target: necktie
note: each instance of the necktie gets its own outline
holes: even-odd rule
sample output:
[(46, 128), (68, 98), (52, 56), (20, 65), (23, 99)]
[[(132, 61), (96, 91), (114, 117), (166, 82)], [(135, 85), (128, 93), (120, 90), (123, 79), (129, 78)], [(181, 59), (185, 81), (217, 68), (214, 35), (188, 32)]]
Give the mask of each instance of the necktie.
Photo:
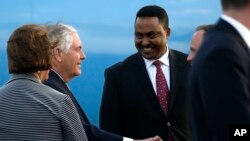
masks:
[(153, 63), (156, 67), (156, 85), (157, 97), (161, 106), (162, 109), (165, 115), (166, 116), (167, 116), (168, 110), (168, 99), (169, 99), (167, 82), (165, 78), (164, 74), (161, 67), (162, 63), (162, 62), (158, 60)]

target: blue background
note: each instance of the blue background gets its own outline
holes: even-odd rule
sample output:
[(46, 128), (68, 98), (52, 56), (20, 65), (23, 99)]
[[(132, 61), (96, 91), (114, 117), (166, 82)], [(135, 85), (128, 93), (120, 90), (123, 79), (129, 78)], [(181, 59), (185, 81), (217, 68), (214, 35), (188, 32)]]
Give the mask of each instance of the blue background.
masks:
[(3, 85), (9, 78), (6, 55), (6, 42), (14, 29), (24, 24), (33, 23), (39, 23), (37, 24), (62, 22), (74, 26), (78, 31), (83, 43), (83, 49), (88, 58), (83, 62), (82, 75), (75, 78), (69, 83), (71, 89), (86, 112), (91, 122), (98, 126), (99, 110), (104, 80), (104, 69), (113, 64), (124, 59), (131, 54), (136, 52), (134, 45), (134, 21), (136, 13), (143, 5), (155, 4), (164, 7), (169, 15), (171, 32), (171, 36), (169, 40), (169, 47), (183, 52), (188, 54), (189, 46), (189, 42), (195, 27), (201, 24), (206, 24), (215, 23), (221, 13), (219, 0), (104, 0), (31, 0), (1, 0), (0, 9), (0, 85)]

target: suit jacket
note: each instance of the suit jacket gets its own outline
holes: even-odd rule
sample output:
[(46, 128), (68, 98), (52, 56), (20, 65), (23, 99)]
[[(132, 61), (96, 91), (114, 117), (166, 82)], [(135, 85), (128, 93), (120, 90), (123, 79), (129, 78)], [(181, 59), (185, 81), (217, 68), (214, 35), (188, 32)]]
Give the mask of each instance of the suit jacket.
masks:
[(80, 106), (73, 94), (69, 89), (66, 84), (57, 73), (55, 73), (52, 69), (49, 74), (49, 79), (43, 83), (45, 84), (56, 90), (57, 90), (67, 95), (69, 95), (72, 100), (74, 104), (77, 108), (78, 113), (80, 116), (85, 129), (88, 137), (89, 141), (108, 141), (106, 140), (115, 141), (122, 141), (123, 139), (124, 138), (120, 136), (100, 129), (93, 125), (91, 125), (86, 115), (83, 110)]
[(68, 96), (61, 93), (47, 86), (42, 84), (34, 75), (30, 74), (13, 74), (12, 79), (6, 84), (0, 88), (0, 118), (0, 140), (31, 140), (42, 141), (40, 140), (52, 141), (50, 140), (57, 141), (70, 140), (79, 141), (87, 141), (87, 137), (85, 133), (84, 129), (81, 125), (80, 118), (72, 102)]
[(248, 47), (234, 27), (225, 21), (220, 19), (212, 31), (207, 32), (205, 39), (193, 62), (190, 73), (189, 90), (190, 99), (192, 128), (194, 141), (201, 141), (199, 140), (208, 141), (225, 141), (229, 140), (229, 133), (230, 125), (235, 124), (250, 124), (250, 51)]
[(186, 141), (190, 140), (190, 131), (188, 115), (188, 103), (185, 87), (186, 89), (186, 77), (188, 68), (188, 64), (186, 61), (187, 56), (181, 52), (175, 51), (170, 49), (169, 60), (170, 58), (170, 105), (167, 119), (164, 115), (163, 111), (162, 111), (146, 69), (144, 61), (141, 55), (137, 53), (129, 57), (125, 60), (112, 66), (105, 71), (105, 82), (100, 112), (100, 126), (102, 129), (133, 138), (144, 138), (159, 135), (163, 140), (167, 140), (168, 134), (170, 132), (175, 141)]

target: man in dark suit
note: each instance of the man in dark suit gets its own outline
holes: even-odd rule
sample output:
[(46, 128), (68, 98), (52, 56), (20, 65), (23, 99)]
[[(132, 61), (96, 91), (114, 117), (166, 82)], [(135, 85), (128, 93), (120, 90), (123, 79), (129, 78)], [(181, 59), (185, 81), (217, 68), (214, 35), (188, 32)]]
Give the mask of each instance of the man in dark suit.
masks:
[(250, 46), (250, 0), (221, 0), (223, 10), (223, 14), (213, 29), (207, 32), (204, 41), (193, 62), (190, 72), (189, 90), (191, 109), (192, 135), (194, 141), (228, 141), (230, 136), (229, 128), (236, 124), (250, 124)]
[[(65, 94), (69, 95), (73, 102), (80, 116), (88, 137), (89, 141), (133, 141), (133, 139), (128, 138), (117, 135), (100, 129), (90, 124), (88, 119), (86, 115), (74, 96), (68, 88), (66, 83), (70, 81), (72, 78), (81, 74), (81, 63), (86, 57), (82, 50), (82, 46), (81, 41), (75, 28), (68, 25), (60, 24), (54, 25), (47, 25), (48, 34), (52, 42), (58, 43), (57, 47), (53, 49), (53, 62), (52, 69), (49, 74), (49, 79), (43, 83)], [(156, 137), (146, 139), (143, 141), (162, 141), (158, 136), (154, 136)]]
[[(133, 138), (143, 138), (157, 134), (165, 141), (169, 140), (180, 141), (187, 141), (191, 140), (188, 113), (188, 102), (185, 88), (186, 86), (186, 79), (188, 67), (189, 66), (186, 60), (187, 56), (186, 54), (173, 50), (167, 47), (167, 42), (170, 34), (170, 30), (168, 22), (168, 16), (165, 10), (158, 6), (145, 6), (138, 11), (135, 21), (135, 45), (138, 51), (139, 52), (112, 66), (105, 71), (105, 81), (100, 112), (100, 127), (105, 130)], [(153, 63), (157, 60), (161, 61), (161, 67), (164, 74), (161, 78), (165, 78), (168, 83), (162, 84), (169, 89), (166, 92), (166, 97), (161, 100), (167, 100), (161, 104), (158, 100), (158, 91), (156, 79), (156, 68)], [(168, 112), (164, 111), (168, 108)]]

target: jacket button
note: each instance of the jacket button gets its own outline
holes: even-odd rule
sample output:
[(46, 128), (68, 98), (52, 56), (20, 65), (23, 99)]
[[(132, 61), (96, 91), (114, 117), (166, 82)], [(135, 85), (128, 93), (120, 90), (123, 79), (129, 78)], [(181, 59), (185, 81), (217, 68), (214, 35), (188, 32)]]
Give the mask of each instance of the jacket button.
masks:
[(167, 122), (167, 126), (170, 127), (171, 125), (171, 123), (169, 122)]

